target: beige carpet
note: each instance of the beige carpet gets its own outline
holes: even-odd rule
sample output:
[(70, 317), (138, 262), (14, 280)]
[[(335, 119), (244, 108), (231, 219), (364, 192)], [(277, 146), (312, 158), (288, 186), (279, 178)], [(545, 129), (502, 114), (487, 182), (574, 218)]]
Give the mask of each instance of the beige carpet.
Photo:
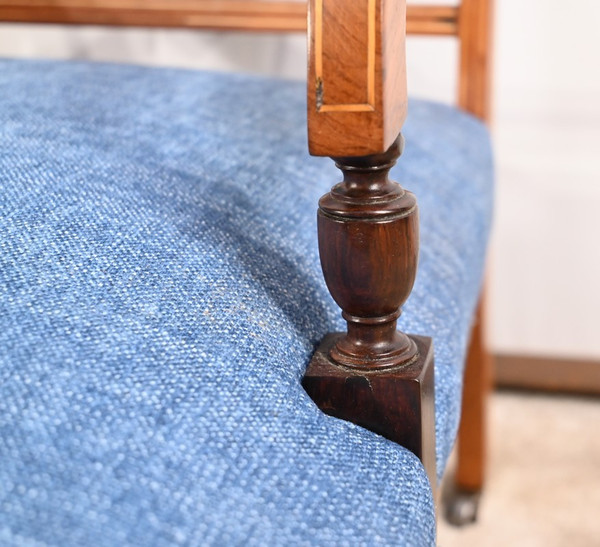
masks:
[(497, 546), (550, 547), (600, 547), (600, 399), (518, 393), (498, 393), (493, 395), (490, 405), (490, 445), (488, 479), (484, 496), (481, 501), (478, 523), (464, 528), (455, 528), (440, 520), (438, 531), (438, 546), (443, 547)]

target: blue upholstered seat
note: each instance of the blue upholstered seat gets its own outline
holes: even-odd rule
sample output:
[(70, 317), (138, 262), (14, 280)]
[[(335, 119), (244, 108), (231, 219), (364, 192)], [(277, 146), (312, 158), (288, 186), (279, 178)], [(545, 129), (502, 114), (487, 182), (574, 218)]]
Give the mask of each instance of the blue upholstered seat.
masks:
[[(322, 414), (302, 390), (300, 380), (317, 342), (328, 331), (343, 329), (343, 321), (322, 280), (317, 252), (315, 211), (318, 198), (341, 177), (330, 160), (307, 156), (304, 85), (244, 76), (80, 63), (1, 61), (0, 72), (0, 543), (34, 545), (280, 545), (433, 544), (435, 525), (430, 489), (420, 462), (408, 451), (363, 429)], [(404, 331), (433, 336), (436, 350), (437, 463), (440, 476), (456, 436), (466, 338), (480, 283), (490, 216), (492, 174), (488, 136), (480, 123), (452, 108), (414, 100), (405, 129), (406, 150), (394, 172), (395, 178), (418, 195), (421, 214), (421, 258), (417, 283), (400, 322)]]

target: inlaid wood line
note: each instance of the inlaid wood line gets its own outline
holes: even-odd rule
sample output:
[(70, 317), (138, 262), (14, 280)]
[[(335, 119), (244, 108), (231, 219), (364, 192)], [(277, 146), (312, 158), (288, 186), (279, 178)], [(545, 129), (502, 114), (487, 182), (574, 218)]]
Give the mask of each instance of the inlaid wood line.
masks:
[(314, 30), (315, 42), (315, 70), (317, 101), (317, 112), (371, 112), (375, 110), (375, 88), (376, 42), (377, 4), (377, 0), (368, 0), (368, 41), (367, 64), (367, 103), (351, 104), (325, 104), (323, 68), (323, 6), (324, 0), (316, 0), (315, 7), (315, 26)]

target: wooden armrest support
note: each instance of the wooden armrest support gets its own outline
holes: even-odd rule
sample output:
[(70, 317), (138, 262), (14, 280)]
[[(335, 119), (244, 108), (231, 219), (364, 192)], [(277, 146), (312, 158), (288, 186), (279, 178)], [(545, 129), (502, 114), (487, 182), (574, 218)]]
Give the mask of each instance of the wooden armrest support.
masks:
[(403, 141), (400, 133), (407, 109), (405, 53), (406, 0), (358, 0), (351, 2), (332, 0), (311, 0), (309, 12), (309, 54), (308, 99), (309, 149), (313, 155), (333, 156), (344, 177), (319, 203), (318, 222), (319, 249), (325, 280), (348, 325), (348, 333), (335, 333), (326, 337), (311, 362), (303, 382), (305, 388), (322, 410), (331, 415), (357, 423), (409, 448), (423, 461), (432, 485), (436, 485), (433, 353), (431, 339), (407, 335), (395, 329), (402, 306), (410, 294), (415, 279), (418, 255), (418, 214), (415, 196), (388, 179), (388, 172), (402, 153)]

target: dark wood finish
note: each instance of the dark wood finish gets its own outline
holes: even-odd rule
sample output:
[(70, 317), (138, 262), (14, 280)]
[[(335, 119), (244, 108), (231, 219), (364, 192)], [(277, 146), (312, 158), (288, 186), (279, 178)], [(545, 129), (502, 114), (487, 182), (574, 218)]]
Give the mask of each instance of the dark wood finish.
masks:
[[(192, 28), (282, 32), (304, 32), (307, 27), (306, 1), (232, 0), (117, 0), (31, 0), (0, 0), (0, 21), (34, 23), (91, 24), (95, 25)], [(435, 6), (408, 6), (407, 31), (412, 34), (453, 35), (458, 34), (458, 11), (457, 7)]]
[(591, 360), (576, 360), (510, 355), (495, 355), (494, 375), (495, 385), (502, 388), (536, 390), (560, 393), (568, 393), (582, 395), (600, 395), (600, 362)]
[(407, 335), (396, 330), (397, 320), (414, 284), (418, 255), (418, 212), (415, 196), (390, 180), (387, 174), (402, 152), (403, 140), (401, 135), (385, 153), (361, 157), (336, 158), (336, 165), (343, 171), (344, 179), (320, 200), (318, 215), (319, 250), (325, 280), (348, 325), (347, 333), (337, 333), (325, 339), (309, 365), (303, 384), (308, 393), (325, 413), (356, 423), (401, 444), (416, 454), (425, 464), (433, 489), (436, 485), (433, 353), (431, 339)]
[(400, 308), (409, 295), (415, 280), (418, 255), (418, 216), (415, 196), (388, 179), (388, 173), (401, 152), (402, 138), (400, 137), (385, 154), (355, 158), (338, 158), (336, 164), (343, 172), (345, 179), (320, 200), (318, 216), (319, 249), (325, 281), (336, 303), (341, 307), (348, 326), (348, 334), (337, 341), (332, 350), (332, 358), (338, 363), (351, 368), (384, 368), (409, 362), (415, 358), (417, 352), (414, 343), (405, 335), (396, 330), (396, 323), (400, 313)]
[(325, 281), (347, 324), (347, 332), (327, 336), (310, 363), (303, 384), (311, 397), (324, 412), (366, 427), (412, 450), (425, 464), (433, 489), (436, 485), (433, 354), (431, 339), (405, 335), (396, 328), (402, 306), (410, 294), (415, 279), (418, 255), (418, 212), (415, 196), (389, 179), (389, 172), (403, 151), (403, 140), (400, 131), (406, 115), (405, 21), (406, 7), (404, 0), (358, 0), (352, 3), (333, 0), (309, 0), (308, 136), (310, 152), (314, 155), (333, 156), (344, 179), (319, 201), (318, 222), (319, 249)]
[(407, 364), (383, 369), (371, 367), (347, 368), (332, 361), (331, 353), (337, 341), (344, 337), (343, 332), (326, 336), (314, 357), (303, 380), (303, 385), (310, 396), (325, 413), (357, 424), (383, 436), (407, 448), (422, 460), (435, 494), (436, 484), (435, 436), (434, 382), (433, 348), (430, 338), (412, 336), (411, 340), (416, 346), (419, 358)]

